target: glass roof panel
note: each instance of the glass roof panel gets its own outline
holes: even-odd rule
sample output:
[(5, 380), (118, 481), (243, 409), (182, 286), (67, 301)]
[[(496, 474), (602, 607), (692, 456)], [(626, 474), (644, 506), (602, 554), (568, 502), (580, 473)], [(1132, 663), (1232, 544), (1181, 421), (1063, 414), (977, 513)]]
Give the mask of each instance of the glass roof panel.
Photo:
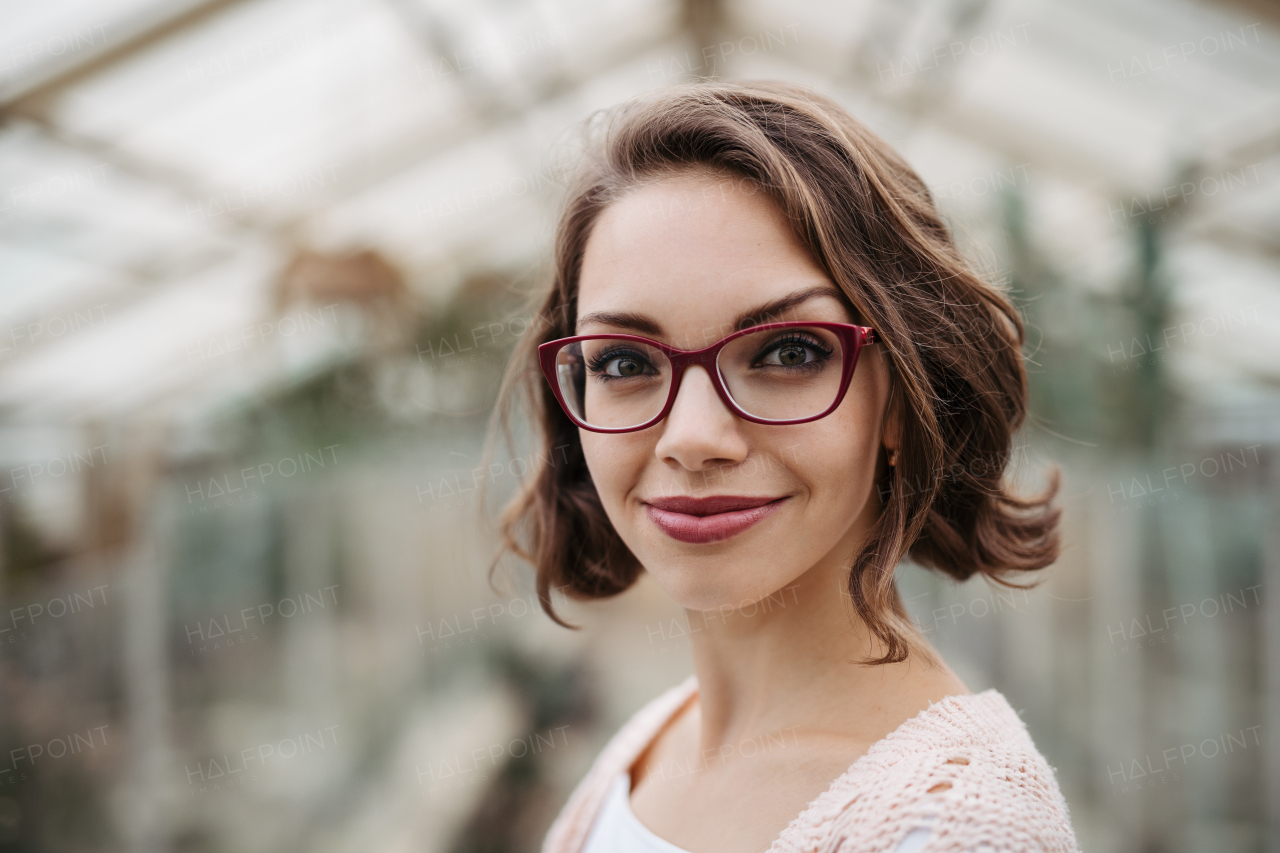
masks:
[(80, 134), (109, 141), (136, 156), (163, 163), (188, 175), (199, 175), (209, 192), (225, 192), (271, 211), (302, 209), (340, 181), (344, 166), (374, 155), (406, 134), (434, 127), (446, 127), (463, 105), (455, 86), (448, 78), (419, 78), (420, 51), (385, 5), (368, 0), (347, 0), (319, 5), (292, 0), (271, 0), (241, 7), (221, 18), (218, 28), (193, 30), (188, 37), (168, 42), (66, 93), (53, 111), (54, 120)]
[[(1189, 153), (1222, 160), (1220, 171), (1253, 168), (1255, 181), (1194, 202), (1194, 238), (1203, 246), (1231, 245), (1257, 259), (1280, 237), (1270, 140), (1280, 108), (1280, 46), (1270, 29), (1234, 10), (1179, 1), (1177, 16), (1151, 0), (991, 3), (966, 18), (963, 4), (821, 3), (801, 7), (764, 0), (732, 4), (725, 14), (735, 30), (709, 51), (690, 51), (680, 28), (680, 6), (670, 0), (500, 2), (244, 0), (218, 9), (67, 85), (0, 129), (0, 314), (11, 328), (110, 302), (112, 326), (200, 280), (221, 281), (239, 311), (271, 290), (270, 264), (243, 258), (285, 257), (301, 243), (328, 249), (375, 248), (403, 267), (410, 281), (440, 297), (473, 266), (524, 265), (544, 256), (556, 197), (555, 150), (589, 113), (651, 87), (710, 72), (808, 81), (830, 92), (911, 157), (936, 191), (989, 173), (1023, 168), (1029, 208), (1046, 235), (1044, 246), (1091, 285), (1112, 280), (1131, 258), (1129, 232), (1107, 226), (1106, 211), (1124, 194), (1161, 190), (1188, 164)], [(92, 4), (67, 1), (11, 8), (0, 58), (15, 59), (14, 44), (96, 24), (120, 39), (195, 7), (195, 0), (162, 4), (131, 0)], [(0, 357), (4, 385), (37, 394), (77, 335)], [(159, 342), (146, 356), (126, 346), (101, 365), (103, 381), (169, 358)], [(995, 196), (945, 199), (951, 216), (991, 221)], [(1162, 75), (1150, 65), (1172, 47), (1179, 56)], [(215, 321), (196, 300), (185, 309)]]

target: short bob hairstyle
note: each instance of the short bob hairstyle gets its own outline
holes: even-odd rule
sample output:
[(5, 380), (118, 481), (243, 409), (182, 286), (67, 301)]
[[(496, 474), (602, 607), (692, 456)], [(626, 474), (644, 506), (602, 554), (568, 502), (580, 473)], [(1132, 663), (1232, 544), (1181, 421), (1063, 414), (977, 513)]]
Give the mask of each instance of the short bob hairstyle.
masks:
[(901, 432), (897, 465), (880, 464), (880, 517), (860, 552), (849, 556), (848, 590), (853, 606), (887, 651), (867, 664), (905, 661), (916, 632), (896, 590), (894, 571), (904, 556), (961, 581), (979, 573), (1005, 585), (1022, 588), (1009, 577), (1048, 566), (1057, 557), (1059, 510), (1050, 504), (1060, 481), (1055, 467), (1044, 494), (1024, 499), (1009, 492), (1004, 480), (1014, 434), (1026, 417), (1027, 383), (1021, 348), (1026, 338), (1021, 318), (1008, 300), (963, 260), (923, 181), (894, 150), (833, 101), (804, 87), (777, 83), (700, 83), (665, 88), (598, 115), (587, 125), (587, 146), (557, 227), (551, 285), (507, 372), (495, 415), (505, 428), (521, 391), (541, 440), (540, 459), (501, 516), (501, 555), (509, 551), (534, 564), (542, 609), (563, 626), (551, 603), (552, 589), (576, 599), (610, 597), (634, 584), (643, 568), (612, 528), (589, 475), (577, 432), (542, 377), (535, 352), (538, 344), (575, 334), (579, 277), (584, 250), (596, 219), (610, 203), (643, 184), (692, 169), (759, 186), (789, 218), (798, 237), (844, 295), (856, 322), (875, 328), (891, 370), (890, 408)]

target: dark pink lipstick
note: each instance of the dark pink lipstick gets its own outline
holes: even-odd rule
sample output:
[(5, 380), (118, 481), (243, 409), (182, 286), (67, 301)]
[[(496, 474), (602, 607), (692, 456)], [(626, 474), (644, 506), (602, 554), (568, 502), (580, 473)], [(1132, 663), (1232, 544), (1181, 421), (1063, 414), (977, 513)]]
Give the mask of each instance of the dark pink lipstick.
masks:
[(766, 518), (785, 501), (786, 497), (757, 497), (723, 495), (700, 498), (682, 496), (645, 500), (646, 511), (652, 521), (667, 535), (681, 542), (699, 544), (720, 541), (736, 535)]

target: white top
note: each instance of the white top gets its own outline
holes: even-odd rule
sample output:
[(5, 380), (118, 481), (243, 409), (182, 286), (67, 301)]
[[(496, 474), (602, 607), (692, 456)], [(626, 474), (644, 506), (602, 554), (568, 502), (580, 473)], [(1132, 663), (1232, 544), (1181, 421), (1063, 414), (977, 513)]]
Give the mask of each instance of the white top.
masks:
[(628, 772), (624, 771), (615, 777), (581, 853), (689, 853), (682, 848), (676, 846), (659, 837), (642, 824), (632, 811), (630, 804), (630, 792), (631, 780)]
[[(627, 771), (616, 775), (581, 853), (690, 853), (659, 837), (641, 823), (631, 810), (630, 801), (631, 780)], [(909, 832), (900, 842), (894, 853), (916, 853), (931, 836), (930, 825), (934, 816), (930, 814), (923, 825)]]

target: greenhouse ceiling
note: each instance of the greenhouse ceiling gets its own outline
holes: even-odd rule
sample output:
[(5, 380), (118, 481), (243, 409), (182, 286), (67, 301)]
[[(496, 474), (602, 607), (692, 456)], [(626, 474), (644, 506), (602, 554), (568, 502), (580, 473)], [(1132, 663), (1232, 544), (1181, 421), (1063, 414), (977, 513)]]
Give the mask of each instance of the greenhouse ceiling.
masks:
[[(395, 265), (424, 304), (439, 304), (476, 270), (531, 270), (545, 254), (556, 200), (558, 155), (586, 115), (648, 88), (704, 76), (793, 79), (829, 91), (907, 153), (943, 202), (958, 211), (995, 202), (994, 186), (1022, 178), (1045, 242), (1080, 286), (1105, 288), (1118, 279), (1132, 252), (1132, 222), (1162, 209), (1185, 217), (1173, 247), (1181, 321), (1200, 325), (1186, 375), (1216, 392), (1243, 399), (1280, 381), (1274, 350), (1280, 319), (1280, 14), (1264, 4), (1085, 0), (790, 3), (545, 0), (448, 3), (437, 0), (62, 0), (33, 4), (9, 0), (0, 41), (0, 417), (11, 423), (119, 419), (179, 403), (186, 407), (303, 377), (359, 348), (343, 323), (308, 346), (285, 346), (277, 287), (279, 271), (301, 252), (339, 253), (371, 249)], [(249, 327), (267, 328), (262, 346), (210, 348)], [(1230, 333), (1208, 335), (1209, 318), (1231, 323)]]

